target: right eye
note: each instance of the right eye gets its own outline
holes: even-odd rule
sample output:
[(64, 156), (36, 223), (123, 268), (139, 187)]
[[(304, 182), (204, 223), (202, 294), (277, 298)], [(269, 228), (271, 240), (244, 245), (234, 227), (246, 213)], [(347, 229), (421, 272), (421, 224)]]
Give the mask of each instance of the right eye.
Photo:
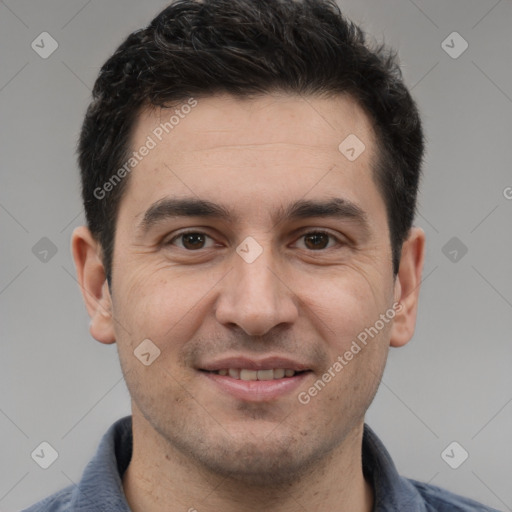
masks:
[(214, 240), (210, 236), (202, 232), (189, 230), (189, 231), (179, 233), (169, 240), (165, 245), (176, 245), (174, 242), (181, 239), (181, 245), (177, 245), (182, 249), (190, 251), (194, 251), (206, 248), (212, 248), (204, 246), (206, 239)]

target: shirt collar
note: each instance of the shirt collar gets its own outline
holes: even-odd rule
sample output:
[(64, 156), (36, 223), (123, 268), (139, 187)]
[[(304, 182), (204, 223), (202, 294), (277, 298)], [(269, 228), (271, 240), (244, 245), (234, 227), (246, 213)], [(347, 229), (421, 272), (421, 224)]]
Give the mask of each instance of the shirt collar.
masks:
[(122, 482), (122, 477), (128, 466), (131, 459), (133, 446), (132, 427), (132, 416), (127, 416), (116, 421), (108, 430), (103, 437), (93, 458), (85, 468), (81, 481), (73, 490), (71, 510), (78, 512), (93, 512), (100, 511), (131, 512), (124, 493)]
[(397, 510), (406, 510), (410, 512), (427, 512), (423, 498), (410, 481), (399, 475), (388, 451), (372, 429), (365, 422), (363, 434), (362, 451), (363, 474), (373, 487), (374, 495), (374, 505), (373, 512), (393, 512)]

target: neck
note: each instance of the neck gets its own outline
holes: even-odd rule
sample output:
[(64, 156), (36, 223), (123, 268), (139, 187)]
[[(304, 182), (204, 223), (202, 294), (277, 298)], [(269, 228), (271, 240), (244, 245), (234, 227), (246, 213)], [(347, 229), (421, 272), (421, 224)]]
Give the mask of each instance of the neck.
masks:
[(339, 447), (323, 457), (308, 473), (286, 483), (274, 487), (253, 485), (217, 475), (198, 465), (172, 446), (141, 416), (133, 414), (132, 418), (133, 424), (133, 452), (129, 466), (123, 477), (123, 489), (132, 512), (186, 511), (191, 512), (253, 512), (270, 509), (276, 512), (290, 512), (298, 509), (311, 510), (324, 510), (350, 512), (372, 512), (374, 498), (372, 486), (365, 480), (362, 469), (361, 452), (363, 428), (363, 422), (349, 433)]

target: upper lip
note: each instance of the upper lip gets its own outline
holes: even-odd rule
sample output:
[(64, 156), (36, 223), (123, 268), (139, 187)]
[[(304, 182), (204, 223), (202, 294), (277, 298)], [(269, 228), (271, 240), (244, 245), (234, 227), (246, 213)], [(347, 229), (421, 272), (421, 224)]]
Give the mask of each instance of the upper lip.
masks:
[(291, 369), (295, 371), (302, 371), (311, 369), (307, 365), (286, 357), (273, 356), (269, 356), (259, 359), (253, 357), (239, 356), (234, 357), (227, 357), (199, 365), (199, 370), (214, 371), (233, 368), (256, 370), (277, 369)]

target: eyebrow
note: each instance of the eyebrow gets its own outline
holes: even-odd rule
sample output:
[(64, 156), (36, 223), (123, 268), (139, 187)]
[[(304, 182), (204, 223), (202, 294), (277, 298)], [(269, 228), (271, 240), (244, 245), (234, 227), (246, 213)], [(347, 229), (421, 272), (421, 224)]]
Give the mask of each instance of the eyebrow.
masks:
[[(170, 218), (183, 217), (200, 217), (235, 222), (239, 219), (229, 208), (211, 201), (192, 197), (188, 198), (178, 198), (166, 197), (152, 204), (146, 211), (137, 228), (143, 235), (157, 224)], [(334, 197), (326, 200), (307, 200), (299, 199), (286, 207), (280, 206), (272, 215), (274, 226), (286, 219), (292, 221), (315, 217), (343, 219), (356, 222), (367, 235), (370, 230), (366, 212), (359, 206), (351, 201), (343, 198)]]

